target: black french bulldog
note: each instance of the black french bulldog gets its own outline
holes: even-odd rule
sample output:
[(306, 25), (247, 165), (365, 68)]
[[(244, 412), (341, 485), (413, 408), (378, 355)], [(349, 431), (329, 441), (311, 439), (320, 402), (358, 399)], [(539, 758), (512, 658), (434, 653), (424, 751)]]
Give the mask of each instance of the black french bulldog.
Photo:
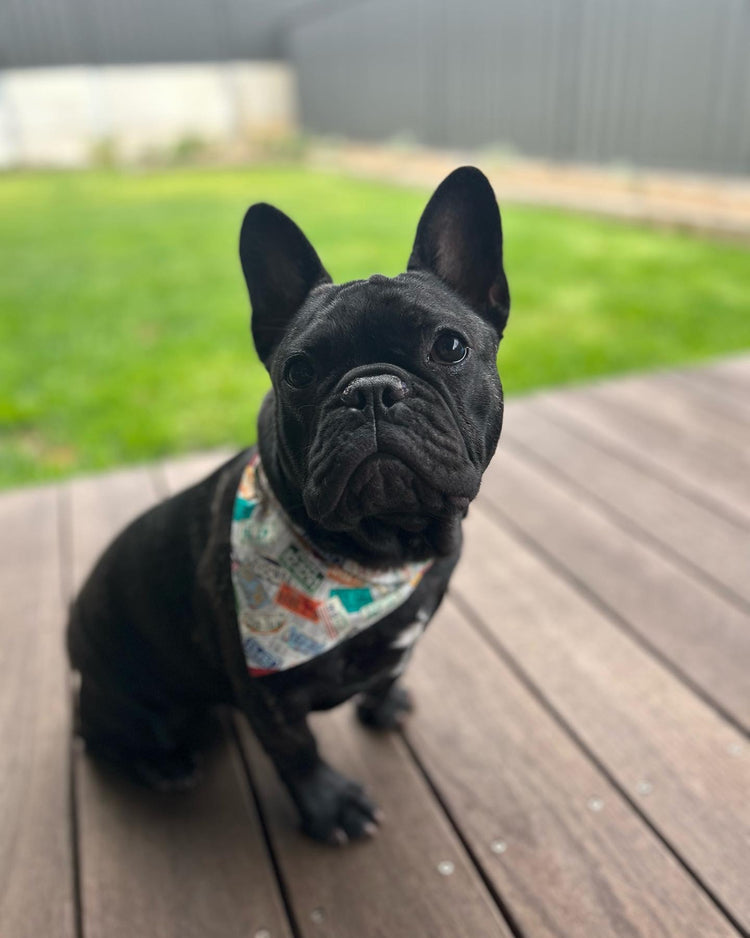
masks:
[(461, 549), (461, 523), (499, 440), (504, 403), (495, 358), (511, 304), (503, 267), (501, 220), (492, 189), (479, 170), (465, 166), (450, 174), (434, 193), (420, 220), (406, 274), (334, 285), (304, 233), (285, 215), (265, 203), (250, 207), (241, 226), (240, 257), (252, 304), (252, 335), (273, 383), (260, 411), (257, 449), (243, 451), (202, 482), (160, 504), (131, 523), (105, 551), (72, 605), (67, 635), (70, 658), (81, 677), (76, 726), (91, 753), (114, 761), (136, 778), (163, 790), (184, 787), (194, 779), (193, 729), (212, 704), (229, 704), (243, 711), (298, 807), (303, 829), (314, 838), (336, 844), (374, 832), (379, 812), (360, 787), (323, 762), (305, 719), (310, 711), (330, 708), (357, 694), (359, 719), (373, 727), (396, 727), (410, 708), (410, 698), (397, 682), (413, 643), (441, 602)]

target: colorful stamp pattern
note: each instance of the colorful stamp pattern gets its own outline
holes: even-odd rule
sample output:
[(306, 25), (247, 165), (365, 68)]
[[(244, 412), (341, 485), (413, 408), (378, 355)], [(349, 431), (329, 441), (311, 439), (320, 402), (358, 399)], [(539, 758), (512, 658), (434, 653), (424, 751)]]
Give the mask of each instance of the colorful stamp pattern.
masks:
[(265, 483), (257, 454), (246, 466), (236, 494), (231, 531), (231, 571), (240, 634), (249, 674), (256, 676), (292, 668), (328, 651), (344, 640), (371, 626), (404, 603), (414, 590), (431, 563), (408, 564), (393, 570), (373, 572), (348, 561), (343, 561), (317, 553), (288, 519)]

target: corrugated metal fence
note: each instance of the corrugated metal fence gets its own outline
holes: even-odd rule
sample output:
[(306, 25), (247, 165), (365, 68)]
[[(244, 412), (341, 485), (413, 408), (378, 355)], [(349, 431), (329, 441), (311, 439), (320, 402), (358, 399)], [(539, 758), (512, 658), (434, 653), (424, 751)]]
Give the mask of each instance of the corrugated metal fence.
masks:
[(424, 143), (448, 146), (498, 146), (541, 157), (735, 173), (750, 172), (750, 0), (411, 0), (372, 0), (294, 27), (288, 33), (288, 52), (298, 71), (302, 120), (310, 130), (373, 139), (409, 134)]
[(0, 0), (0, 69), (56, 65), (198, 62), (281, 57), (281, 35), (286, 16), (314, 4), (316, 0)]
[(308, 131), (377, 140), (405, 135), (424, 143), (456, 147), (491, 146), (543, 157), (734, 173), (750, 173), (750, 0), (317, 0), (83, 0), (2, 0), (0, 7), (0, 68), (47, 64), (198, 61), (287, 56), (298, 71), (301, 121)]

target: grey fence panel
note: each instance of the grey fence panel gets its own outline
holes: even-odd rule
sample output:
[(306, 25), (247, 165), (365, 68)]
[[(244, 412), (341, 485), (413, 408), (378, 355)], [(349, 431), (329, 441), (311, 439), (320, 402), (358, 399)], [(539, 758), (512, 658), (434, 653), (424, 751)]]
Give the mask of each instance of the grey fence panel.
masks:
[(736, 173), (750, 172), (750, 0), (484, 0), (373, 0), (292, 26), (288, 36), (288, 53), (298, 69), (303, 122), (310, 131), (380, 139), (409, 133), (424, 143), (457, 147), (497, 146), (540, 157)]
[(411, 5), (415, 16), (403, 18), (399, 0), (386, 0), (377, 4), (366, 3), (323, 19), (312, 20), (299, 31), (292, 28), (287, 51), (297, 70), (300, 107), (306, 124), (323, 133), (341, 133), (366, 139), (375, 139), (419, 132), (420, 107), (430, 67), (421, 57), (425, 41), (420, 10), (429, 0)]
[(35, 64), (45, 65), (72, 64), (82, 61), (86, 54), (86, 34), (88, 30), (88, 17), (79, 14), (75, 0), (40, 0), (34, 3), (26, 3), (22, 0), (3, 0), (0, 4), (0, 68), (26, 63), (30, 59), (36, 59)]
[(713, 136), (713, 160), (716, 168), (721, 168), (724, 148), (741, 155), (745, 171), (750, 171), (750, 0), (735, 0), (730, 6), (729, 22), (726, 27), (721, 45), (715, 52), (719, 65), (719, 80), (712, 124), (710, 131)]
[(309, 8), (318, 9), (322, 0), (0, 0), (0, 69), (47, 65), (182, 62), (281, 57), (281, 31), (289, 16)]
[(288, 56), (297, 68), (302, 120), (309, 131), (369, 139), (410, 136), (424, 143), (456, 147), (492, 146), (541, 157), (735, 173), (750, 173), (750, 0), (497, 0), (92, 0), (0, 0), (0, 68), (81, 63), (204, 61)]
[(116, 62), (125, 59), (146, 62), (169, 62), (202, 59), (218, 60), (222, 58), (221, 16), (216, 16), (220, 5), (208, 4), (198, 0), (180, 0), (179, 8), (172, 4), (154, 3), (149, 0), (94, 0), (91, 11), (94, 17), (98, 62)]

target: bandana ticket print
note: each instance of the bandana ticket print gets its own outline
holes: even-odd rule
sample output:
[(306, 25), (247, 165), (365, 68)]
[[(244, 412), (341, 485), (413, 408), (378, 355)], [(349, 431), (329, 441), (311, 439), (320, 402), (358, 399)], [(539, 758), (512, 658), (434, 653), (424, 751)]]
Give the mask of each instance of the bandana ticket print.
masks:
[(292, 668), (321, 654), (377, 622), (404, 603), (412, 594), (431, 563), (412, 563), (392, 570), (372, 572), (350, 561), (343, 561), (317, 553), (288, 519), (270, 491), (256, 454), (245, 468), (236, 494), (231, 531), (231, 570), (239, 629), (249, 674), (258, 676)]

